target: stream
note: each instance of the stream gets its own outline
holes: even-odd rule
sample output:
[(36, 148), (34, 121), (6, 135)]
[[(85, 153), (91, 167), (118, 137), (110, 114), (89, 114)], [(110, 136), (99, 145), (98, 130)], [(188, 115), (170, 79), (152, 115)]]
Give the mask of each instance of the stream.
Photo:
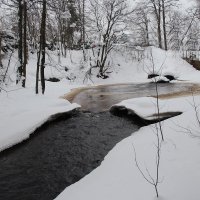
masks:
[[(142, 84), (137, 87), (134, 85), (125, 84), (116, 86), (103, 86), (82, 91), (74, 97), (72, 101), (83, 104), (83, 110), (64, 115), (53, 123), (48, 123), (37, 130), (32, 135), (30, 139), (0, 153), (0, 199), (5, 200), (52, 200), (57, 196), (68, 186), (78, 181), (93, 170), (100, 165), (103, 160), (110, 150), (119, 142), (123, 139), (129, 136), (140, 128), (144, 124), (139, 124), (136, 120), (125, 117), (114, 116), (107, 110), (110, 106), (123, 100), (132, 97), (154, 95), (153, 84)], [(174, 91), (189, 89), (191, 85), (178, 84), (168, 85), (163, 84), (159, 88), (161, 92), (168, 93)]]
[(133, 132), (135, 132), (140, 127), (131, 120), (111, 115), (109, 112), (105, 112), (96, 114), (84, 112), (74, 113), (70, 118), (69, 116), (65, 117), (60, 121), (47, 125), (39, 130), (32, 136), (30, 140), (26, 141), (10, 150), (1, 153), (0, 158), (0, 199), (5, 200), (52, 200), (68, 186), (76, 182), (89, 173), (98, 166), (107, 154), (118, 142), (127, 137)]
[[(71, 102), (77, 103), (81, 105), (82, 106), (81, 110), (84, 110), (97, 113), (103, 111), (108, 111), (111, 106), (120, 102), (127, 99), (141, 97), (152, 96), (156, 96), (155, 85), (154, 83), (143, 83), (135, 84), (131, 83), (129, 84), (122, 84), (104, 85), (80, 90), (80, 92), (71, 97)], [(194, 90), (197, 86), (191, 83), (161, 83), (159, 84), (158, 85), (158, 91), (159, 95), (179, 93), (183, 92), (187, 92), (191, 90)]]

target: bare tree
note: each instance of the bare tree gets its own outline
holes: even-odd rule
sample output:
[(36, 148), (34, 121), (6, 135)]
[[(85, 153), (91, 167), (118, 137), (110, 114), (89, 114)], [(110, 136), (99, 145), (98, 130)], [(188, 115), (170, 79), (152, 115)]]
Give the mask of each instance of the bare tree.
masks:
[(159, 48), (162, 48), (162, 33), (161, 24), (162, 16), (161, 18), (162, 14), (162, 5), (161, 0), (150, 0), (149, 3), (152, 8), (154, 15), (156, 19), (157, 25), (157, 33)]
[(163, 28), (164, 42), (165, 50), (168, 50), (167, 43), (167, 39), (166, 24), (166, 11), (165, 13), (166, 9), (165, 5), (166, 6), (165, 4), (167, 2), (164, 0), (162, 0), (162, 14), (163, 24)]
[(168, 15), (173, 9), (177, 4), (177, 2), (180, 0), (149, 0), (149, 4), (148, 2), (149, 8), (152, 12), (155, 17), (157, 26), (157, 32), (158, 44), (159, 48), (163, 48), (163, 43), (164, 45), (164, 49), (167, 50), (168, 50), (168, 43), (167, 34), (168, 36), (167, 29), (167, 21)]
[(3, 68), (2, 59), (2, 36), (0, 32), (0, 68)]
[[(143, 177), (148, 183), (154, 187), (157, 199), (159, 196), (159, 192), (158, 187), (160, 183), (160, 171), (161, 153), (162, 143), (164, 142), (164, 138), (163, 129), (161, 122), (160, 107), (159, 100), (159, 96), (158, 83), (156, 79), (157, 78), (154, 78), (155, 86), (155, 90), (156, 94), (155, 99), (156, 97), (156, 102), (155, 107), (156, 105), (157, 122), (155, 125), (155, 130), (154, 132), (156, 136), (156, 140), (155, 145), (156, 149), (156, 153), (155, 170), (156, 172), (154, 176), (152, 175), (147, 167), (146, 167), (144, 171), (138, 161), (136, 150), (133, 144), (135, 159), (136, 166)], [(151, 63), (153, 71), (154, 74), (155, 72), (155, 64), (153, 56), (152, 50), (151, 48), (150, 55)], [(162, 71), (163, 65), (165, 62), (165, 60), (164, 60), (160, 67), (161, 72)]]
[(83, 48), (83, 53), (84, 61), (86, 61), (86, 57), (85, 46), (86, 39), (85, 38), (86, 35), (85, 30), (85, 0), (82, 0), (82, 41), (83, 45), (82, 50)]
[(46, 46), (46, 13), (47, 9), (46, 7), (47, 3), (46, 0), (43, 0), (42, 5), (42, 17), (41, 21), (40, 38), (40, 47), (38, 53), (37, 69), (36, 74), (36, 94), (40, 93), (39, 92), (38, 88), (39, 78), (39, 71), (40, 73), (41, 84), (42, 90), (42, 94), (44, 94), (45, 90), (45, 79), (44, 74), (45, 64)]
[(136, 150), (134, 146), (133, 144), (135, 162), (136, 166), (143, 177), (148, 183), (154, 187), (157, 199), (159, 196), (159, 191), (158, 187), (160, 183), (160, 169), (161, 153), (162, 141), (160, 137), (159, 130), (159, 129), (156, 123), (155, 128), (156, 141), (155, 145), (156, 149), (156, 155), (155, 168), (156, 172), (154, 177), (146, 166), (145, 170), (144, 171), (139, 163)]
[(3, 2), (8, 8), (12, 8), (17, 12), (18, 18), (17, 36), (18, 40), (18, 62), (17, 71), (16, 84), (20, 83), (18, 82), (22, 83), (22, 87), (25, 87), (26, 75), (27, 54), (27, 41), (26, 43), (27, 37), (27, 2), (24, 0), (14, 0), (8, 1), (4, 0)]
[(2, 59), (2, 33), (3, 25), (1, 17), (0, 20), (0, 68), (3, 68)]
[(149, 32), (150, 21), (149, 17), (150, 13), (149, 10), (147, 6), (147, 2), (139, 2), (134, 10), (133, 15), (130, 16), (130, 19), (131, 23), (133, 26), (130, 25), (132, 30), (133, 30), (135, 37), (137, 34), (136, 45), (145, 46), (149, 46), (150, 44), (150, 37), (149, 39), (150, 31)]
[(22, 74), (23, 79), (22, 82), (22, 87), (25, 87), (26, 81), (26, 67), (28, 59), (27, 53), (28, 55), (27, 42), (27, 2), (24, 0), (23, 5), (23, 23), (24, 21), (23, 26), (23, 59)]
[(96, 65), (99, 69), (99, 77), (105, 78), (105, 73), (106, 69), (105, 69), (108, 56), (111, 51), (114, 47), (114, 44), (118, 42), (118, 36), (123, 32), (124, 28), (126, 25), (124, 23), (126, 18), (130, 13), (128, 10), (127, 0), (110, 0), (112, 1), (105, 0), (99, 1), (101, 0), (91, 0), (90, 3), (90, 11), (92, 15), (91, 16), (89, 20), (89, 21), (91, 25), (89, 28), (91, 33), (96, 34), (99, 41), (99, 45), (98, 50), (96, 54)]
[(183, 14), (178, 11), (174, 11), (170, 13), (169, 18), (169, 24), (168, 29), (169, 27), (168, 34), (168, 45), (170, 49), (176, 50), (180, 50), (181, 44), (181, 38), (184, 28), (184, 19), (182, 15)]
[(167, 24), (166, 20), (167, 16), (167, 13), (170, 13), (172, 11), (173, 7), (174, 7), (178, 4), (176, 3), (180, 0), (161, 0), (162, 8), (162, 18), (163, 28), (163, 32), (164, 44), (165, 50), (168, 50), (168, 46), (167, 33)]
[(188, 11), (188, 16), (186, 17), (188, 22), (186, 25), (186, 29), (184, 34), (183, 35), (181, 41), (182, 46), (183, 44), (185, 39), (187, 39), (188, 34), (191, 29), (191, 28), (193, 25), (195, 21), (196, 15), (197, 17), (198, 10), (196, 9), (192, 10), (194, 9)]
[(16, 83), (18, 84), (21, 79), (22, 75), (23, 63), (23, 7), (22, 0), (18, 0), (18, 35), (19, 33), (18, 38), (18, 61), (17, 76)]

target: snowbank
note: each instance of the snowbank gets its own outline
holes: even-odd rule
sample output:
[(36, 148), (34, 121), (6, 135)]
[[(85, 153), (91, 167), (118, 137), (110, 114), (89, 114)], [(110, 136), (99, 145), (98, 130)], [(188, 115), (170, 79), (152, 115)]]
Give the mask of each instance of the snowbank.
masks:
[[(136, 166), (133, 144), (136, 150), (137, 158), (140, 168), (147, 174), (146, 167), (153, 178), (156, 175), (155, 162), (156, 152), (155, 145), (156, 141), (155, 128), (155, 124), (142, 128), (131, 136), (118, 143), (114, 149), (106, 156), (100, 167), (78, 182), (68, 188), (55, 199), (58, 200), (62, 200), (66, 199), (75, 200), (80, 200), (84, 199), (91, 200), (119, 200), (126, 199), (147, 200), (155, 199), (155, 193), (154, 189), (142, 176)], [(165, 141), (162, 145), (161, 154), (160, 179), (161, 182), (159, 186), (160, 199), (165, 200), (198, 200), (200, 196), (200, 192), (199, 188), (200, 182), (200, 155), (200, 138), (191, 136), (186, 130), (187, 129), (191, 130), (194, 134), (199, 133), (199, 127), (196, 122), (194, 110), (191, 105), (193, 101), (192, 97), (177, 98), (177, 99), (161, 101), (161, 108), (164, 110), (176, 110), (184, 113), (181, 115), (167, 120), (162, 123)], [(137, 110), (140, 115), (147, 116), (155, 113), (155, 99), (149, 98), (144, 98), (140, 99), (134, 99), (122, 102), (120, 105), (124, 105), (131, 109)], [(195, 100), (198, 105), (200, 102), (200, 96), (196, 96)]]
[(103, 83), (105, 84), (112, 83), (135, 82), (141, 83), (142, 82), (149, 82), (153, 80), (147, 79), (148, 75), (154, 73), (158, 74), (160, 79), (167, 75), (173, 75), (178, 81), (199, 82), (200, 72), (195, 69), (188, 63), (182, 59), (178, 52), (170, 51), (166, 51), (153, 47), (145, 48), (144, 52), (138, 57), (137, 53), (132, 49), (126, 48), (121, 47), (119, 51), (116, 51), (111, 54), (109, 58), (112, 64), (111, 67), (108, 71), (113, 73), (108, 74), (110, 78), (105, 80), (102, 80), (92, 76), (92, 79), (95, 84), (99, 84)]
[(47, 94), (43, 95), (34, 95), (34, 88), (20, 89), (14, 88), (13, 87), (14, 91), (7, 93), (4, 92), (0, 94), (0, 122), (1, 120), (0, 127), (0, 151), (10, 147), (26, 139), (39, 127), (47, 121), (54, 115), (60, 113), (65, 113), (80, 107), (76, 104), (72, 104), (65, 100), (58, 97), (68, 90), (65, 90), (57, 84), (55, 86), (48, 84)]
[(199, 82), (198, 77), (200, 74), (200, 72), (195, 69), (188, 63), (184, 60), (181, 57), (178, 52), (170, 51), (165, 51), (154, 47), (150, 47), (145, 50), (145, 55), (146, 59), (144, 59), (144, 71), (149, 74), (154, 73), (161, 75), (159, 76), (172, 75), (178, 79), (178, 80), (185, 81)]
[[(110, 66), (107, 71), (108, 79), (102, 79), (96, 77), (99, 69), (95, 68), (92, 70), (92, 74), (91, 79), (86, 79), (85, 75), (90, 66), (90, 62), (89, 61), (85, 63), (83, 61), (82, 51), (77, 51), (73, 50), (68, 52), (66, 58), (62, 57), (58, 59), (56, 51), (48, 51), (47, 61), (45, 69), (45, 77), (47, 80), (51, 78), (56, 78), (64, 81), (69, 85), (83, 85), (81, 84), (90, 85), (122, 83), (135, 82), (139, 83), (144, 82), (149, 82), (148, 75), (154, 72), (161, 76), (172, 75), (178, 79), (178, 80), (182, 80), (195, 82), (199, 82), (200, 72), (195, 69), (189, 64), (181, 58), (178, 52), (169, 51), (165, 51), (154, 47), (145, 48), (144, 52), (140, 52), (139, 56), (137, 51), (130, 47), (120, 46), (113, 51), (109, 56)], [(36, 65), (37, 61), (37, 57), (36, 53), (29, 55), (29, 59), (27, 67), (27, 85), (30, 86), (35, 82)], [(10, 77), (6, 80), (11, 84), (11, 83), (15, 84), (16, 75), (17, 57), (17, 51), (13, 56), (11, 60), (11, 66), (8, 73)], [(93, 55), (91, 50), (87, 50), (88, 61), (90, 57), (93, 59)], [(7, 65), (7, 61), (5, 61), (4, 65)]]
[(174, 113), (180, 114), (180, 111), (176, 108), (171, 107), (170, 105), (171, 104), (167, 102), (171, 100), (159, 100), (158, 105), (156, 99), (152, 97), (143, 97), (139, 98), (125, 100), (123, 101), (118, 104), (112, 106), (111, 109), (111, 110), (115, 108), (123, 108), (121, 109), (126, 108), (128, 112), (131, 112), (132, 110), (132, 114), (135, 114), (141, 118), (147, 120), (151, 121), (152, 120), (157, 120), (158, 118), (158, 112), (157, 105), (159, 108), (160, 119), (161, 118), (168, 115), (166, 114), (169, 113)]

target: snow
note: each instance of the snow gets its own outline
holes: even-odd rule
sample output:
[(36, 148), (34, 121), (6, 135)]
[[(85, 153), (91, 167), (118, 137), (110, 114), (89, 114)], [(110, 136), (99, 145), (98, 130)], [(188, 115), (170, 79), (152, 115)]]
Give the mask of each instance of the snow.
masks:
[[(111, 53), (110, 58), (111, 66), (109, 70), (109, 78), (105, 80), (100, 79), (96, 77), (97, 69), (93, 70), (91, 79), (83, 82), (87, 68), (83, 63), (81, 51), (73, 51), (67, 52), (67, 58), (61, 57), (59, 65), (58, 63), (57, 52), (48, 52), (47, 62), (45, 70), (45, 74), (46, 78), (59, 78), (61, 81), (57, 83), (46, 82), (46, 91), (45, 95), (35, 95), (34, 90), (36, 63), (36, 54), (30, 55), (27, 70), (27, 89), (22, 89), (15, 86), (17, 56), (15, 53), (11, 61), (11, 67), (8, 72), (9, 76), (6, 89), (8, 93), (2, 91), (0, 94), (0, 150), (5, 149), (30, 137), (31, 133), (54, 115), (58, 113), (64, 113), (80, 107), (76, 104), (72, 104), (61, 98), (65, 94), (73, 88), (83, 86), (115, 83), (142, 82), (147, 82), (152, 81), (147, 79), (148, 74), (154, 72), (160, 75), (174, 75), (179, 81), (182, 80), (199, 83), (200, 72), (196, 70), (189, 64), (181, 58), (179, 53), (171, 51), (165, 51), (152, 47), (146, 48), (141, 55), (127, 47), (117, 47), (118, 49)], [(147, 183), (141, 175), (135, 164), (133, 145), (135, 147), (139, 164), (144, 171), (148, 168), (153, 177), (155, 172), (155, 125), (150, 125), (142, 128), (137, 132), (117, 144), (108, 154), (100, 166), (95, 170), (78, 182), (65, 189), (55, 200), (62, 200), (66, 199), (75, 200), (120, 200), (125, 199), (148, 200), (155, 199), (155, 192), (152, 186)], [(159, 103), (161, 112), (175, 111), (183, 112), (182, 115), (166, 120), (162, 124), (165, 140), (162, 145), (161, 155), (160, 178), (161, 182), (159, 185), (160, 199), (165, 200), (198, 200), (200, 195), (199, 184), (200, 186), (200, 159), (199, 155), (200, 151), (200, 141), (198, 136), (199, 128), (196, 122), (194, 110), (190, 105), (193, 101), (192, 97), (183, 97), (174, 99), (160, 100)], [(147, 118), (156, 112), (156, 103), (154, 98), (150, 97), (125, 100), (117, 105), (124, 106), (132, 110), (142, 117)], [(196, 105), (200, 104), (200, 96), (195, 96)], [(185, 130), (192, 130), (196, 137), (193, 137)], [(90, 54), (92, 52), (88, 49), (86, 53)]]
[(144, 60), (144, 71), (149, 74), (151, 73), (155, 73), (161, 75), (172, 75), (178, 79), (178, 80), (182, 80), (195, 82), (199, 82), (198, 78), (199, 76), (199, 71), (195, 70), (191, 65), (181, 58), (181, 56), (178, 52), (170, 51), (159, 50), (158, 48), (150, 47), (151, 48), (147, 49), (145, 53), (147, 58), (145, 59)]
[[(125, 100), (123, 101), (118, 104), (114, 105), (116, 107), (120, 107), (122, 106), (130, 110), (134, 111), (134, 113), (144, 119), (152, 119), (152, 115), (156, 113), (157, 113), (157, 105), (156, 98), (150, 97), (143, 97), (139, 98)], [(160, 113), (173, 112), (179, 112), (181, 111), (176, 108), (170, 107), (170, 104), (167, 102), (171, 100), (159, 100), (159, 109)]]
[[(194, 110), (194, 99), (197, 106), (200, 106), (200, 96), (196, 95), (194, 98), (191, 96), (159, 100), (160, 113), (173, 112), (183, 112), (180, 115), (161, 122), (165, 140), (162, 142), (161, 151), (161, 162), (159, 172), (159, 178), (160, 182), (158, 188), (160, 196), (156, 198), (153, 186), (148, 183), (141, 174), (136, 165), (135, 160), (135, 156), (137, 156), (137, 160), (142, 171), (149, 177), (147, 169), (153, 179), (156, 175), (156, 150), (155, 145), (157, 138), (155, 133), (158, 124), (155, 124), (143, 127), (129, 137), (118, 143), (108, 154), (100, 166), (78, 182), (65, 189), (56, 199), (57, 200), (146, 200), (199, 200), (200, 196), (200, 192), (199, 188), (200, 182), (200, 126), (196, 118), (196, 114)], [(162, 79), (167, 80), (164, 75), (173, 75), (176, 79), (177, 84), (181, 81), (188, 82), (199, 83), (200, 72), (196, 70), (189, 64), (181, 58), (181, 53), (172, 51), (164, 51), (154, 47), (150, 47), (144, 49), (139, 46), (135, 49), (125, 46), (121, 46), (117, 44), (114, 50), (109, 56), (110, 66), (107, 72), (109, 78), (104, 80), (96, 77), (99, 69), (93, 69), (91, 79), (85, 79), (85, 74), (91, 64), (83, 61), (82, 51), (67, 51), (66, 58), (62, 57), (58, 58), (59, 51), (48, 51), (46, 60), (45, 75), (45, 79), (56, 78), (61, 81), (57, 83), (52, 83), (46, 80), (46, 90), (45, 95), (36, 95), (34, 89), (37, 57), (36, 53), (28, 55), (29, 59), (27, 67), (27, 80), (25, 89), (15, 85), (16, 79), (17, 51), (12, 56), (7, 78), (6, 83), (3, 88), (9, 92), (0, 91), (0, 152), (29, 138), (32, 133), (39, 127), (46, 122), (52, 119), (56, 114), (63, 114), (79, 108), (78, 104), (72, 104), (61, 97), (68, 93), (73, 88), (99, 85), (103, 84), (126, 83), (143, 83)], [(152, 119), (152, 115), (157, 114), (156, 99), (152, 97), (141, 97), (143, 98), (128, 99), (117, 104), (114, 106), (123, 106), (145, 119)], [(196, 0), (180, 0), (177, 9), (184, 12), (196, 4)], [(0, 29), (9, 31), (10, 28), (5, 17), (10, 11), (4, 8), (0, 4), (0, 17), (4, 17), (5, 25)], [(94, 63), (94, 59), (92, 51), (86, 49), (87, 59)], [(129, 0), (131, 9), (142, 0)], [(70, 16), (69, 11), (62, 13), (62, 18), (68, 20)], [(147, 79), (149, 74), (158, 74), (159, 76), (151, 80)], [(4, 66), (8, 66), (9, 54), (4, 60)], [(73, 23), (69, 26), (73, 28), (77, 25)], [(93, 46), (100, 45), (97, 41)]]
[[(57, 78), (64, 81), (68, 85), (71, 87), (73, 84), (76, 88), (78, 84), (79, 85), (92, 85), (135, 82), (139, 83), (144, 82), (150, 82), (151, 80), (147, 79), (148, 75), (154, 72), (159, 74), (161, 76), (159, 78), (164, 75), (172, 75), (179, 80), (194, 82), (199, 82), (200, 72), (195, 69), (189, 64), (181, 58), (179, 52), (161, 50), (154, 47), (147, 48), (143, 51), (138, 51), (128, 47), (124, 46), (117, 47), (109, 56), (110, 67), (107, 71), (108, 79), (103, 79), (95, 77), (98, 73), (98, 69), (94, 68), (92, 71), (92, 75), (90, 79), (85, 79), (85, 74), (90, 66), (89, 62), (84, 63), (83, 58), (82, 51), (67, 51), (67, 56), (65, 58), (61, 56), (59, 61), (57, 54), (60, 52), (54, 51), (55, 52), (48, 51), (47, 61), (45, 69), (45, 79), (53, 78)], [(37, 57), (36, 53), (29, 55), (29, 59), (27, 67), (27, 85), (32, 87), (35, 82), (35, 77)], [(16, 74), (17, 52), (13, 56), (11, 62), (11, 66), (8, 73), (9, 75), (8, 81), (9, 86), (11, 84), (15, 85)], [(86, 50), (88, 59), (93, 58), (93, 54), (91, 50)], [(7, 66), (7, 62), (4, 62), (5, 66)]]
[(65, 100), (58, 97), (64, 93), (60, 93), (62, 88), (63, 92), (67, 91), (62, 87), (58, 90), (59, 86), (55, 87), (51, 86), (52, 85), (47, 85), (48, 89), (47, 94), (43, 96), (44, 95), (34, 95), (34, 88), (18, 89), (20, 88), (12, 88), (13, 92), (2, 92), (0, 95), (1, 102), (0, 103), (0, 122), (1, 120), (0, 129), (0, 151), (10, 147), (24, 140), (29, 138), (32, 133), (39, 127), (47, 121), (50, 120), (53, 115), (60, 113), (65, 113), (80, 107), (76, 104), (72, 104)]
[[(142, 170), (146, 173), (146, 167), (149, 171), (151, 176), (155, 177), (155, 161), (156, 153), (155, 145), (156, 141), (155, 128), (155, 124), (142, 128), (131, 136), (118, 143), (112, 151), (111, 150), (102, 163), (100, 167), (78, 182), (69, 187), (55, 199), (58, 200), (62, 200), (66, 199), (75, 200), (88, 199), (103, 200), (119, 200), (123, 199), (130, 200), (135, 199), (139, 200), (156, 199), (154, 189), (142, 176), (137, 168), (134, 160), (135, 156), (133, 146), (136, 150), (137, 160)], [(200, 164), (200, 159), (199, 155), (200, 151), (200, 138), (194, 138), (190, 135), (185, 133), (183, 127), (192, 129), (198, 124), (194, 124), (195, 120), (195, 115), (190, 103), (193, 102), (191, 97), (186, 97), (167, 100), (162, 100), (162, 104), (166, 105), (164, 111), (178, 110), (184, 113), (181, 115), (162, 122), (162, 126), (165, 140), (162, 145), (161, 154), (160, 177), (160, 182), (159, 187), (160, 199), (167, 200), (195, 200), (199, 199), (200, 193), (199, 189), (200, 179), (200, 174), (199, 170)], [(122, 102), (120, 104), (137, 111), (141, 116), (144, 116), (155, 113), (155, 106), (149, 106), (155, 103), (152, 98), (143, 98), (141, 99), (134, 99)], [(200, 103), (200, 96), (195, 97), (197, 103)], [(146, 107), (148, 111), (146, 113)]]
[[(92, 85), (105, 84), (136, 82), (139, 83), (152, 81), (147, 79), (148, 75), (154, 72), (159, 74), (161, 79), (161, 75), (172, 75), (179, 80), (190, 81), (195, 82), (199, 82), (200, 72), (195, 69), (189, 64), (181, 58), (179, 52), (161, 50), (157, 48), (153, 47), (146, 48), (145, 50), (140, 52), (134, 50), (128, 47), (121, 46), (117, 48), (116, 47), (116, 51), (112, 52), (109, 58), (111, 66), (107, 71), (109, 72), (108, 75), (111, 78), (103, 80), (96, 77), (97, 69), (93, 69), (92, 72), (91, 80), (85, 80), (84, 84)], [(79, 63), (83, 62), (79, 59), (82, 57), (78, 54), (81, 53), (77, 51), (72, 53), (72, 57), (75, 57), (76, 63), (70, 65), (68, 73), (70, 73), (75, 76), (74, 82), (82, 85), (87, 68), (81, 68)], [(88, 51), (89, 57), (92, 52)], [(67, 63), (71, 63), (69, 59)]]

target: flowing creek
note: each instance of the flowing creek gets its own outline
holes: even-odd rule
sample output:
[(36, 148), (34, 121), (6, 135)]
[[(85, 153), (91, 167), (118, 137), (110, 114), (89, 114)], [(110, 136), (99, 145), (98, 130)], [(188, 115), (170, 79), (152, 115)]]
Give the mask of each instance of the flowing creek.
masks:
[[(127, 99), (141, 97), (152, 96), (156, 96), (155, 85), (154, 83), (133, 84), (129, 83), (131, 84), (122, 84), (108, 85), (96, 86), (98, 87), (85, 88), (78, 90), (78, 94), (76, 94), (76, 89), (73, 96), (69, 96), (69, 100), (76, 103), (80, 104), (82, 106), (81, 110), (84, 110), (99, 113), (97, 112), (107, 111), (111, 106), (120, 102)], [(158, 91), (159, 95), (173, 94), (176, 96), (186, 94), (190, 91), (194, 92), (198, 90), (199, 86), (199, 85), (192, 84), (188, 83), (162, 83), (158, 84)]]
[[(143, 125), (130, 118), (115, 116), (106, 111), (111, 105), (119, 102), (124, 99), (143, 96), (154, 95), (153, 84), (141, 84), (137, 85), (131, 84), (104, 86), (83, 90), (72, 98), (73, 102), (81, 103), (83, 106), (82, 111), (64, 115), (53, 123), (48, 123), (39, 129), (32, 135), (30, 139), (12, 148), (0, 153), (0, 199), (5, 200), (52, 200), (68, 186), (78, 181), (97, 167), (102, 161), (110, 150), (120, 141), (139, 129)], [(190, 84), (161, 84), (158, 89), (164, 94), (172, 92), (178, 92), (182, 90), (188, 90), (193, 86)]]

